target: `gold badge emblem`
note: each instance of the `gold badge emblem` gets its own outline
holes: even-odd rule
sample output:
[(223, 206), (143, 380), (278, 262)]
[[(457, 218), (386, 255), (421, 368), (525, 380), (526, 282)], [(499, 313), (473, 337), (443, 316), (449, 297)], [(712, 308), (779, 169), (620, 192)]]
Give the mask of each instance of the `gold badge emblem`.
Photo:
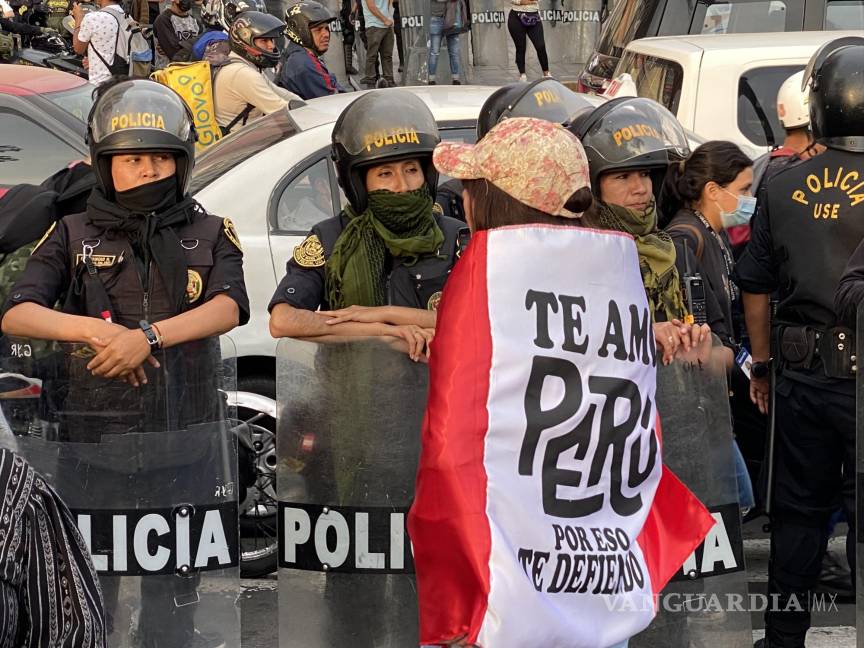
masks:
[(441, 301), (442, 297), (442, 291), (437, 291), (430, 297), (427, 303), (427, 309), (433, 311), (437, 311)]
[(435, 202), (433, 205), (432, 210), (433, 214), (440, 216), (444, 216), (444, 212), (442, 207), (439, 203)]
[(37, 243), (32, 250), (31, 255), (36, 252), (41, 245), (47, 240), (56, 227), (56, 220), (47, 230), (42, 237)]
[(298, 265), (305, 268), (313, 268), (325, 265), (325, 259), (323, 246), (317, 236), (313, 234), (309, 236), (299, 245), (293, 250), (293, 258)]
[(241, 251), (242, 251), (240, 240), (235, 227), (232, 221), (228, 218), (223, 218), (223, 230), (227, 238)]
[[(105, 268), (112, 267), (116, 261), (116, 255), (96, 255), (94, 254), (89, 257), (96, 268)], [(84, 254), (76, 254), (76, 265), (84, 261)]]
[(197, 271), (189, 269), (188, 272), (188, 278), (186, 290), (187, 299), (188, 303), (193, 303), (199, 299), (203, 291), (203, 281), (201, 276)]

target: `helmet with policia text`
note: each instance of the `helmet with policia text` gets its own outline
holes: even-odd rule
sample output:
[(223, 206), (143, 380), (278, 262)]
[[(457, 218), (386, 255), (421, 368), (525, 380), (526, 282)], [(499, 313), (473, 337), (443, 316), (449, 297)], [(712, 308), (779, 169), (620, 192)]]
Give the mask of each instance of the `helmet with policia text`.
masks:
[(205, 0), (201, 10), (201, 18), (205, 25), (212, 28), (220, 28), (228, 31), (236, 18), (242, 11), (253, 10), (266, 13), (266, 6), (263, 0)]
[(669, 164), (685, 159), (690, 153), (686, 133), (673, 114), (659, 103), (650, 99), (625, 97), (612, 100), (590, 111), (586, 111), (575, 118), (569, 129), (581, 140), (590, 165), (591, 183), (595, 195), (599, 195), (599, 178), (603, 174), (615, 171), (644, 169), (656, 171), (652, 178), (656, 195)]
[(254, 43), (257, 38), (270, 38), (278, 40), (285, 30), (285, 22), (269, 14), (252, 10), (240, 12), (229, 29), (229, 38), (231, 50), (260, 68), (274, 67), (278, 63), (280, 56), (280, 51), (277, 44), (273, 50), (265, 50)]
[(316, 47), (311, 29), (324, 23), (328, 24), (337, 20), (337, 16), (329, 9), (322, 4), (313, 0), (302, 0), (286, 10), (285, 16), (286, 28), (285, 34), (291, 41), (320, 55), (324, 53)]
[(335, 163), (339, 183), (353, 208), (359, 213), (366, 209), (367, 197), (365, 177), (368, 167), (394, 161), (415, 158), (420, 161), (430, 193), (434, 196), (437, 188), (438, 173), (432, 163), (432, 153), (440, 139), (436, 121), (426, 104), (414, 94), (404, 90), (388, 89), (368, 92), (351, 103), (336, 120), (332, 135), (332, 157)]
[(802, 91), (801, 87), (804, 73), (803, 69), (789, 77), (780, 87), (777, 97), (777, 115), (785, 130), (791, 130), (808, 126), (810, 122), (809, 107), (809, 91)]
[(482, 139), (488, 131), (504, 119), (516, 117), (531, 117), (567, 126), (575, 115), (586, 108), (594, 105), (554, 79), (540, 79), (529, 83), (523, 82), (510, 84), (500, 88), (487, 98), (481, 109), (477, 124), (477, 139)]
[(810, 85), (810, 114), (811, 128), (815, 140), (829, 147), (854, 152), (864, 152), (864, 37), (850, 36), (836, 39), (824, 45), (813, 55), (803, 75), (802, 89)]
[(99, 184), (108, 198), (113, 197), (114, 189), (111, 168), (111, 157), (116, 154), (128, 154), (134, 152), (167, 152), (173, 154), (176, 160), (178, 197), (185, 195), (194, 164), (196, 133), (191, 112), (181, 97), (169, 87), (147, 79), (124, 80), (110, 87), (96, 99), (89, 114), (87, 136), (93, 168)]

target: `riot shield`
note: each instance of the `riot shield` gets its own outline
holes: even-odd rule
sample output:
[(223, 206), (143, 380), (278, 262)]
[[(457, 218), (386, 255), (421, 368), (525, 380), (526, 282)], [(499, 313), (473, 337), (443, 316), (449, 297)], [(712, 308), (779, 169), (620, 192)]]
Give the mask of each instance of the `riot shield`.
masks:
[[(856, 525), (856, 627), (864, 629), (864, 567), (864, 505), (864, 375), (855, 365), (856, 378)], [(864, 306), (860, 306), (857, 313), (856, 338), (856, 359), (862, 352), (862, 340), (864, 340)], [(857, 648), (864, 648), (864, 630), (857, 632)]]
[[(540, 14), (551, 72), (559, 81), (576, 80), (592, 52), (600, 26), (601, 0), (540, 0)], [(515, 64), (515, 45), (508, 31), (508, 20), (512, 5), (508, 0), (474, 0), (470, 3), (472, 15), (471, 44), (471, 61), (475, 82), (481, 84), (503, 84), (518, 80), (518, 71)], [(527, 44), (526, 71), (529, 79), (540, 77), (541, 71), (536, 53), (529, 40)]]
[(703, 503), (717, 521), (702, 545), (689, 557), (678, 574), (661, 593), (657, 602), (657, 615), (650, 627), (630, 641), (633, 648), (673, 648), (677, 647), (748, 648), (753, 644), (733, 448), (727, 379), (719, 343), (716, 339), (710, 356), (678, 359), (668, 366), (658, 365), (657, 404), (662, 427), (663, 461)]
[(287, 339), (280, 341), (277, 354), (278, 446), (280, 648), (329, 648), (333, 646), (374, 646), (378, 648), (401, 648), (418, 645), (416, 584), (405, 521), (413, 493), (420, 446), (420, 428), (426, 400), (427, 369), (379, 339), (358, 339), (342, 342), (318, 343)]
[(213, 338), (154, 352), (159, 368), (146, 365), (147, 384), (136, 388), (120, 381), (93, 376), (86, 367), (95, 354), (88, 346), (6, 338), (0, 361), (0, 403), (12, 432), (11, 443), (49, 482), (72, 511), (97, 570), (104, 595), (110, 647), (151, 648), (220, 645), (236, 648), (240, 646), (238, 537), (237, 456), (235, 434), (226, 415), (223, 378), (234, 379), (233, 342)]
[[(419, 85), (427, 83), (429, 78), (428, 59), (431, 46), (429, 28), (431, 13), (431, 2), (427, 0), (400, 0), (400, 9), (406, 60), (403, 64), (402, 85)], [(460, 55), (460, 73), (463, 84), (473, 82), (472, 70), (469, 64), (470, 44), (470, 32), (466, 31), (459, 35)], [(449, 85), (452, 79), (446, 38), (442, 37), (436, 72), (436, 80), (439, 85)]]

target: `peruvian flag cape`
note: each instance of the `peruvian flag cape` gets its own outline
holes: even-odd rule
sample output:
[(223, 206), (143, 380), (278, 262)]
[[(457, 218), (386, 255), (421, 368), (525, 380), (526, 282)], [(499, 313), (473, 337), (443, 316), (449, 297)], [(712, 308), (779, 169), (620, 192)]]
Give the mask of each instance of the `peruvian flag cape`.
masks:
[(439, 310), (430, 363), (430, 386), (415, 497), (408, 521), (418, 582), (421, 644), (475, 643), (483, 648), (566, 647), (607, 648), (635, 635), (649, 624), (655, 613), (655, 597), (712, 528), (715, 520), (685, 486), (661, 464), (659, 421), (655, 405), (656, 367), (652, 327), (634, 240), (625, 234), (571, 227), (516, 226), (477, 233), (449, 278)]

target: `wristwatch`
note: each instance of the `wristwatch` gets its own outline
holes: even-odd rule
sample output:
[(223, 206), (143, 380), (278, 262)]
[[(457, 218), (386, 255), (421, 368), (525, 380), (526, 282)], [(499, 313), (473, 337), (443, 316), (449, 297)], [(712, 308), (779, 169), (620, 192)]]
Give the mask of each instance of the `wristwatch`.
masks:
[(151, 348), (159, 349), (159, 340), (150, 323), (145, 320), (140, 320), (139, 325), (144, 333)]
[(771, 361), (770, 359), (767, 361), (757, 361), (752, 363), (751, 370), (751, 374), (754, 378), (761, 379), (768, 377), (770, 371)]

